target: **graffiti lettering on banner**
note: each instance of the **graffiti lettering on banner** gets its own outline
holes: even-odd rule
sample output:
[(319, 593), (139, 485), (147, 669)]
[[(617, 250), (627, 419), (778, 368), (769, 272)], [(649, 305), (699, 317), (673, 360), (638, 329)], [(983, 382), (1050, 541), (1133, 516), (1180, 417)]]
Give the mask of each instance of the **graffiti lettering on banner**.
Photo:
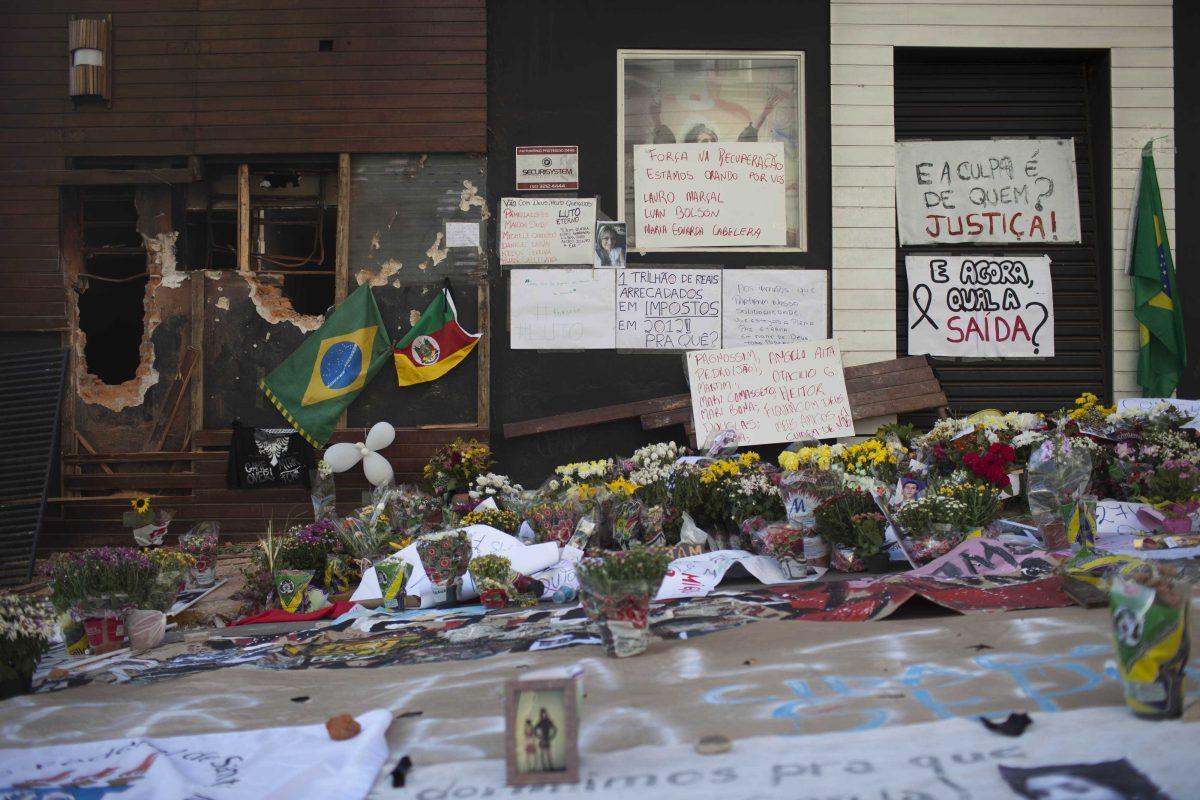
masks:
[(1011, 139), (1007, 140), (919, 141), (896, 142), (896, 201), (901, 245), (923, 245), (949, 243), (978, 243), (1081, 242), (1074, 139)]
[(1055, 353), (1053, 296), (1049, 256), (910, 256), (905, 258), (908, 284), (908, 354), (915, 355), (1006, 358), (1053, 357)]

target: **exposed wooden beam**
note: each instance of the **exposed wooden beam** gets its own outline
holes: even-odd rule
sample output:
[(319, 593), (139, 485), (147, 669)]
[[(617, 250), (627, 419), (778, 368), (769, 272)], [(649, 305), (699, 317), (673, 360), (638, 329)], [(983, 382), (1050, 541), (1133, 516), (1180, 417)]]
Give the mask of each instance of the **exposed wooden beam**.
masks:
[(0, 184), (15, 185), (116, 185), (139, 184), (185, 184), (194, 182), (196, 179), (192, 170), (188, 168), (178, 169), (134, 169), (20, 170), (0, 171)]
[(347, 153), (339, 154), (336, 233), (335, 268), (335, 304), (339, 304), (346, 298), (349, 288), (349, 248), (351, 192), (351, 156)]
[(237, 262), (239, 271), (249, 271), (250, 263), (250, 204), (249, 165), (244, 163), (238, 166), (237, 179)]

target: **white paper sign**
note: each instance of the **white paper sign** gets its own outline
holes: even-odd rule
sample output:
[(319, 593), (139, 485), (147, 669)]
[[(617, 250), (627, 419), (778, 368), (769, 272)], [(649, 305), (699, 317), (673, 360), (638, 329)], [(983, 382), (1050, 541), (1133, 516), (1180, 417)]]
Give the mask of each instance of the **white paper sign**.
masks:
[(896, 143), (896, 203), (901, 244), (978, 243), (1081, 242), (1074, 139), (999, 139), (995, 140), (917, 141)]
[(1167, 403), (1185, 415), (1190, 415), (1193, 419), (1200, 418), (1200, 400), (1169, 398), (1123, 398), (1117, 401), (1117, 412), (1133, 409), (1148, 411), (1162, 403)]
[(502, 266), (543, 264), (590, 265), (593, 260), (593, 237), (596, 214), (596, 200), (592, 198), (582, 199), (560, 198), (502, 198), (500, 205), (500, 261)]
[(707, 349), (721, 347), (722, 269), (666, 267), (662, 268), (625, 268), (616, 272), (616, 346), (620, 348), (641, 349)]
[(825, 338), (827, 334), (827, 273), (823, 270), (781, 269), (727, 269), (723, 276), (723, 302), (722, 347), (735, 347), (765, 345), (780, 345)]
[(838, 346), (834, 340), (819, 340), (787, 346), (769, 346), (688, 352), (687, 359), (696, 440), (704, 443), (712, 434), (731, 429), (738, 434), (740, 446), (797, 441), (855, 435)]
[(572, 191), (578, 189), (579, 169), (579, 146), (518, 146), (516, 150), (515, 162), (516, 168), (516, 191)]
[(947, 356), (1008, 358), (1023, 357), (1052, 357), (1054, 353), (1054, 311), (1049, 256), (909, 256), (905, 258), (908, 282), (908, 353)]
[(1098, 500), (1096, 512), (1097, 534), (1127, 534), (1148, 532), (1148, 530), (1137, 517), (1137, 511), (1148, 506), (1138, 502), (1124, 502), (1111, 499)]
[(805, 578), (790, 578), (785, 575), (775, 559), (741, 550), (721, 550), (673, 560), (654, 599), (661, 600), (685, 597), (703, 597), (712, 592), (721, 581), (729, 568), (740, 563), (753, 577), (766, 584), (786, 582), (806, 582), (815, 580), (825, 573), (825, 569), (818, 569)]
[(445, 225), (446, 248), (461, 247), (480, 247), (480, 225), (476, 222), (453, 222), (447, 221)]
[(787, 245), (786, 219), (784, 145), (780, 142), (766, 143), (642, 144), (634, 147), (635, 242), (638, 249)]
[(118, 798), (132, 800), (184, 800), (203, 797), (213, 800), (251, 798), (343, 798), (350, 800), (367, 797), (389, 753), (385, 737), (393, 713), (379, 708), (356, 716), (362, 731), (348, 740), (332, 741), (324, 723), (252, 730), (232, 730), (172, 737), (149, 737), (133, 734), (114, 740), (0, 750), (0, 797), (29, 799)]
[(611, 349), (615, 347), (615, 269), (550, 269), (512, 270), (510, 284), (510, 345), (512, 349)]

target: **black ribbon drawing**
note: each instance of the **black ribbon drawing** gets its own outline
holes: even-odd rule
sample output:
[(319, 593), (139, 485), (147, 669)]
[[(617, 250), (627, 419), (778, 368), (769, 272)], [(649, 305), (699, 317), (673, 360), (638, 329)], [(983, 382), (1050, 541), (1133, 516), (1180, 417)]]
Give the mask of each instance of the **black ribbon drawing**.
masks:
[[(910, 324), (910, 330), (914, 329), (923, 321), (927, 321), (935, 330), (939, 328), (936, 322), (929, 316), (928, 311), (932, 303), (932, 292), (929, 286), (923, 284), (919, 284), (913, 288), (912, 295), (913, 302), (916, 308), (922, 315)], [(920, 295), (922, 288), (924, 291), (924, 302), (922, 302)]]

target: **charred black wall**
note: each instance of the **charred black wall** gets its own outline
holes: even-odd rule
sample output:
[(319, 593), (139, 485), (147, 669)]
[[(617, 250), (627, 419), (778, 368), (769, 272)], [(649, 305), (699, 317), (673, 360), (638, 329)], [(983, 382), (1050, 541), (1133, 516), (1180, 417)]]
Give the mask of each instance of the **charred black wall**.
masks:
[[(691, 263), (703, 265), (830, 268), (831, 260), (829, 17), (828, 0), (695, 0), (686, 4), (638, 0), (493, 0), (488, 6), (488, 205), (495, 213), (500, 197), (515, 195), (514, 148), (519, 145), (578, 145), (580, 149), (580, 197), (599, 196), (601, 212), (617, 218), (617, 49), (804, 51), (808, 250), (804, 253), (719, 253), (630, 255), (630, 263)], [(505, 441), (500, 430), (503, 423), (687, 391), (681, 355), (632, 355), (603, 350), (560, 353), (509, 350), (507, 277), (498, 266), (495, 219), (490, 227), (492, 281), (492, 444), (502, 469), (522, 481), (542, 479), (557, 463), (623, 453), (668, 434), (682, 437), (682, 428), (646, 433), (632, 420)]]
[(1176, 0), (1174, 7), (1175, 106), (1176, 182), (1176, 226), (1175, 259), (1178, 289), (1182, 299), (1189, 352), (1189, 360), (1178, 391), (1179, 397), (1200, 398), (1200, 231), (1194, 223), (1200, 213), (1200, 139), (1195, 132), (1200, 131), (1200, 61), (1194, 53), (1195, 37), (1200, 31), (1200, 3)]

